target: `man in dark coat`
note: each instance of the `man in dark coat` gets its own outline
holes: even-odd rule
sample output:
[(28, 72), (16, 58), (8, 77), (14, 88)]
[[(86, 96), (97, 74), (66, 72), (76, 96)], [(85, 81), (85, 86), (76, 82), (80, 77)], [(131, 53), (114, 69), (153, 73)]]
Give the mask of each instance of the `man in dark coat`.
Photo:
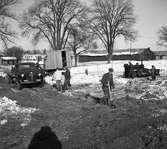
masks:
[(65, 75), (64, 73), (65, 79), (65, 84), (64, 82), (65, 89), (67, 89), (71, 88), (71, 83), (70, 82), (71, 78), (71, 74), (69, 69), (66, 67), (65, 70)]
[(129, 78), (133, 78), (133, 65), (130, 61), (129, 64), (129, 72), (128, 76)]
[(129, 74), (130, 68), (128, 64), (124, 64), (124, 77), (127, 78), (129, 77)]
[(61, 143), (58, 139), (54, 132), (53, 132), (49, 126), (44, 126), (36, 133), (35, 133), (28, 147), (28, 149), (62, 149), (62, 147)]
[(152, 80), (156, 80), (156, 69), (154, 65), (152, 65), (151, 74)]
[(102, 85), (102, 89), (104, 93), (105, 99), (105, 104), (108, 105), (109, 105), (109, 101), (111, 97), (111, 91), (114, 87), (113, 73), (113, 69), (111, 68), (109, 68), (109, 72), (104, 74), (101, 80)]

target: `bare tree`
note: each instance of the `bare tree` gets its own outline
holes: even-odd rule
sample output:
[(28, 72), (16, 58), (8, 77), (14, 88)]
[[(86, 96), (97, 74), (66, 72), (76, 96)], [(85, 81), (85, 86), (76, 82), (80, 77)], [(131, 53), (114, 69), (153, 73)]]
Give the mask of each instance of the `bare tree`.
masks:
[(74, 55), (75, 61), (75, 66), (77, 66), (77, 58), (79, 54), (85, 51), (89, 50), (89, 46), (91, 42), (93, 39), (93, 33), (92, 35), (89, 31), (89, 27), (88, 29), (85, 24), (84, 26), (81, 22), (80, 24), (74, 25), (70, 28), (70, 29), (69, 41), (67, 43), (67, 47), (71, 50), (72, 50)]
[(60, 50), (64, 48), (67, 42), (69, 35), (69, 29), (71, 25), (75, 22), (81, 17), (84, 10), (84, 9), (81, 4), (78, 0), (43, 0), (32, 7), (26, 12), (24, 13), (22, 22), (21, 22), (20, 26), (23, 30), (23, 35), (28, 36), (32, 35), (33, 37), (32, 41), (36, 44), (39, 40), (43, 38), (47, 40), (50, 46), (53, 50)]
[(12, 39), (13, 41), (13, 37), (15, 37), (15, 32), (11, 30), (11, 29), (9, 21), (10, 19), (15, 20), (16, 20), (16, 17), (14, 15), (10, 10), (11, 6), (13, 6), (19, 1), (17, 0), (0, 0), (0, 39), (5, 45), (7, 48), (7, 43), (9, 42), (13, 42)]
[(132, 27), (135, 22), (135, 17), (133, 13), (133, 5), (131, 1), (132, 0), (94, 0), (91, 11), (90, 10), (91, 15), (90, 22), (90, 26), (93, 32), (97, 35), (104, 45), (108, 53), (108, 63), (110, 63), (112, 57), (115, 39), (120, 36), (124, 36), (126, 40), (130, 40), (135, 39), (136, 32), (132, 29)]
[(159, 29), (158, 34), (159, 38), (158, 43), (158, 45), (167, 47), (167, 26), (163, 26)]

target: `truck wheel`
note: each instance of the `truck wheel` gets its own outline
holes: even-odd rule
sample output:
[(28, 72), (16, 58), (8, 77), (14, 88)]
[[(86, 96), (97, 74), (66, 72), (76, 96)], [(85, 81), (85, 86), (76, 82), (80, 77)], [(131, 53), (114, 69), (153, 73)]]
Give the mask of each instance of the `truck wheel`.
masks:
[(6, 76), (6, 80), (9, 85), (10, 83), (11, 85), (12, 81), (10, 76)]
[(44, 86), (45, 82), (46, 81), (42, 81), (39, 86), (40, 87), (42, 88)]
[(16, 85), (16, 89), (21, 90), (22, 88), (22, 86), (18, 81), (14, 84)]

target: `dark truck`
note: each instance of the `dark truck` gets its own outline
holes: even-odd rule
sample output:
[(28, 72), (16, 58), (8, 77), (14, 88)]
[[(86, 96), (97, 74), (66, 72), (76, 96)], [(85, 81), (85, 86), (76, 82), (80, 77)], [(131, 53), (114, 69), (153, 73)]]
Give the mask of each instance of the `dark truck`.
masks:
[(13, 68), (11, 70), (9, 74), (8, 72), (8, 82), (11, 83), (15, 84), (18, 89), (20, 89), (25, 85), (31, 85), (29, 84), (34, 85), (43, 86), (44, 84), (45, 71), (37, 64), (30, 62), (25, 62), (23, 63), (19, 63), (15, 64)]
[[(151, 76), (151, 69), (145, 68), (143, 64), (139, 65), (138, 64), (134, 65), (130, 64), (124, 64), (124, 77), (127, 78), (143, 77), (147, 77)], [(155, 69), (156, 76), (157, 75), (161, 75), (159, 74), (160, 70), (160, 69)]]

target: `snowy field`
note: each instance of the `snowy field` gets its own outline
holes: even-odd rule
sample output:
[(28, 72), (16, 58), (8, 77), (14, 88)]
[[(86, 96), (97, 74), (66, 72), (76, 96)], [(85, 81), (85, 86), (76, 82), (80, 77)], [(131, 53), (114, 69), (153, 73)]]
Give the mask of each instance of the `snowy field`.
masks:
[[(100, 79), (101, 79), (103, 74), (107, 72), (111, 66), (114, 70), (114, 76), (115, 88), (112, 93), (112, 97), (115, 99), (119, 99), (128, 95), (137, 99), (150, 100), (160, 100), (167, 99), (167, 60), (159, 60), (155, 61), (144, 61), (145, 68), (151, 68), (151, 65), (155, 65), (156, 68), (160, 69), (161, 76), (155, 81), (151, 81), (146, 78), (142, 78), (128, 79), (122, 77), (124, 70), (123, 65), (129, 61), (114, 61), (109, 64), (105, 62), (98, 62), (80, 63), (78, 67), (74, 67), (70, 68), (72, 79), (71, 77), (72, 90), (62, 93), (67, 96), (72, 96), (83, 97), (87, 94), (97, 97), (103, 97), (103, 93), (101, 87)], [(21, 125), (23, 126), (30, 122), (31, 117), (31, 113), (32, 113), (38, 109), (27, 108), (27, 109), (20, 106), (14, 101), (11, 100), (6, 97), (0, 97), (0, 109), (6, 109), (4, 110), (0, 110), (0, 115), (3, 116), (0, 120), (0, 125), (7, 123), (7, 117), (14, 117), (20, 115), (22, 121)], [(55, 83), (52, 79), (52, 76), (47, 76), (45, 79), (48, 84), (52, 85)], [(2, 71), (0, 71), (0, 77), (4, 77), (7, 75)], [(84, 74), (86, 69), (88, 70), (88, 75)], [(132, 61), (133, 65), (137, 61)]]
[[(100, 79), (101, 79), (103, 74), (107, 72), (108, 72), (108, 68), (112, 67), (114, 70), (114, 74), (115, 88), (113, 92), (113, 97), (116, 99), (120, 98), (127, 95), (131, 96), (135, 98), (143, 99), (147, 100), (151, 99), (160, 100), (167, 98), (167, 87), (166, 89), (167, 81), (167, 60), (156, 60), (152, 61), (144, 61), (145, 68), (149, 68), (149, 70), (153, 64), (156, 68), (161, 70), (160, 71), (160, 77), (155, 81), (150, 81), (146, 78), (139, 78), (131, 79), (123, 78), (124, 67), (122, 66), (126, 63), (128, 63), (128, 61), (114, 61), (110, 63), (112, 64), (108, 64), (105, 62), (98, 62), (80, 63), (78, 67), (73, 67), (70, 69), (72, 78), (71, 77), (72, 90), (65, 93), (63, 94), (70, 96), (75, 95), (77, 94), (82, 96), (86, 94), (90, 94), (94, 96), (102, 97), (103, 93), (101, 89)], [(51, 77), (46, 77), (46, 81), (50, 84), (52, 85), (54, 83), (51, 79)], [(86, 69), (88, 70), (88, 75), (84, 74)], [(137, 61), (132, 61), (131, 60), (132, 64), (136, 64)]]
[[(94, 62), (82, 63), (78, 64), (81, 66), (77, 67), (72, 67), (71, 69), (72, 77), (72, 81), (71, 79), (72, 84), (81, 84), (85, 82), (86, 83), (99, 83), (99, 81), (104, 73), (108, 72), (108, 68), (112, 67), (114, 70), (114, 77), (120, 81), (124, 81), (128, 79), (121, 79), (122, 74), (123, 76), (124, 69), (123, 65), (126, 63), (130, 62), (128, 61), (111, 61), (111, 64), (107, 64), (106, 62)], [(165, 75), (167, 72), (167, 60), (156, 60), (152, 61), (145, 61), (143, 62), (146, 68), (151, 68), (152, 65), (155, 65), (156, 68), (160, 69), (160, 71), (161, 75)], [(85, 75), (85, 71), (87, 68), (89, 75), (87, 76)], [(132, 64), (136, 64), (137, 61), (132, 61), (131, 60)], [(139, 63), (140, 65), (140, 62)]]
[[(117, 81), (121, 82), (122, 81), (126, 83), (126, 81), (127, 79), (122, 78), (123, 72), (124, 72), (124, 68), (123, 66), (124, 64), (130, 62), (128, 61), (112, 61), (111, 64), (107, 64), (106, 62), (94, 62), (80, 63), (78, 67), (73, 67), (70, 69), (72, 77), (71, 80), (71, 84), (73, 85), (90, 84), (96, 84), (101, 82), (99, 81), (104, 73), (108, 72), (108, 68), (112, 67), (114, 70), (114, 77)], [(152, 61), (145, 61), (143, 62), (146, 68), (151, 68), (152, 65), (155, 65), (156, 68), (160, 69), (161, 76), (162, 75), (166, 75), (167, 73), (167, 60), (156, 60)], [(48, 77), (47, 79), (47, 83), (49, 81), (50, 84), (52, 84), (51, 79), (50, 81)], [(131, 60), (132, 64), (136, 64), (137, 61), (132, 61)], [(85, 74), (85, 70), (87, 69), (88, 71), (88, 75)]]

